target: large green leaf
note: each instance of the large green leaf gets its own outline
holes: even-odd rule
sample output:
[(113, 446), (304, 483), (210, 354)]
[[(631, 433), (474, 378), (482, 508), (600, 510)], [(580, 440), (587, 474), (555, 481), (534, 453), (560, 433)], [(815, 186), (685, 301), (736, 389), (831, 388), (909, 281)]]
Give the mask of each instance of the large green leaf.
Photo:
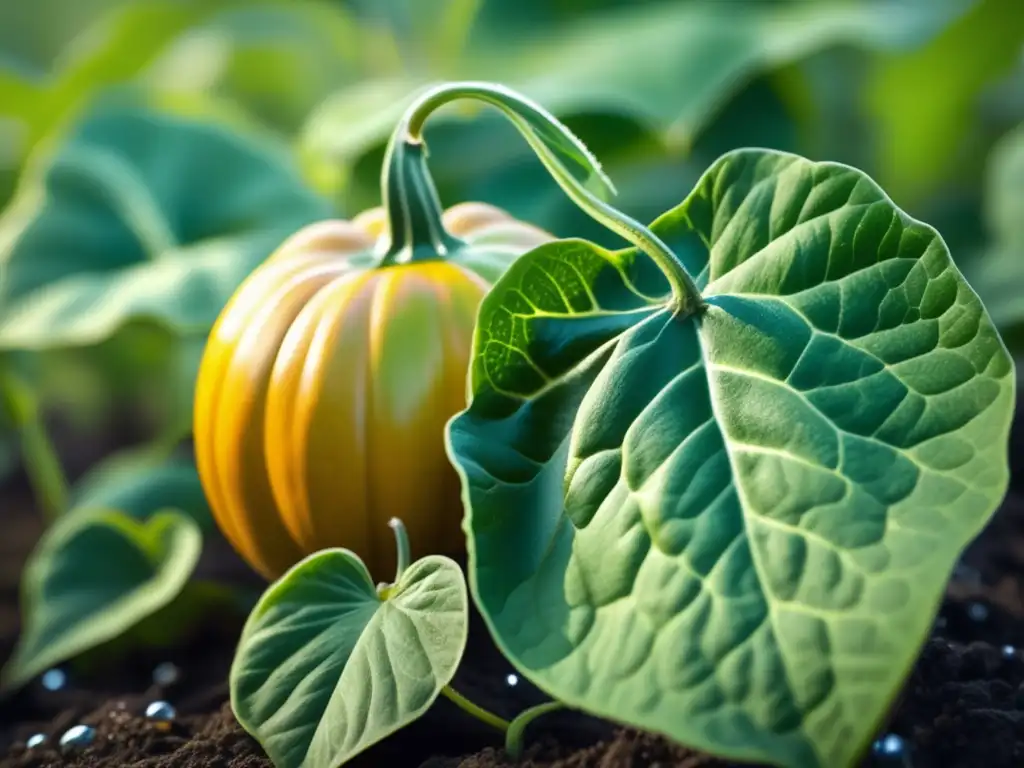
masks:
[(250, 616), (241, 639), (230, 677), (232, 707), (241, 725), (258, 739), (278, 768), (337, 766), (423, 714), (453, 677), (466, 644), (468, 628), (468, 599), (461, 571), (453, 561), (439, 556), (426, 557), (408, 568), (385, 600), (379, 597), (364, 563), (348, 550), (330, 549), (315, 554), (300, 562), (268, 589)]
[(102, 101), (77, 124), (73, 133), (52, 152), (40, 155), (25, 178), (15, 202), (0, 222), (0, 348), (35, 348), (86, 345), (101, 341), (130, 321), (142, 319), (158, 322), (179, 334), (204, 335), (239, 282), (292, 231), (331, 212), (327, 202), (305, 187), (283, 148), (264, 139), (238, 133), (218, 123), (169, 115), (118, 98)]
[(599, 715), (653, 730), (721, 755), (799, 768), (848, 766), (868, 744), (929, 631), (949, 573), (961, 550), (987, 521), (1008, 485), (1007, 439), (1014, 399), (1013, 365), (978, 298), (958, 273), (938, 233), (901, 212), (867, 176), (851, 167), (762, 150), (742, 150), (720, 158), (683, 203), (652, 225), (695, 277), (707, 305), (698, 314), (676, 314), (655, 262), (635, 250), (607, 251), (580, 240), (555, 241), (521, 257), (486, 296), (478, 317), (471, 371), (471, 405), (448, 425), (449, 454), (462, 476), (472, 593), (499, 645), (523, 674), (556, 698)]
[(61, 517), (45, 534), (27, 566), (23, 582), (23, 629), (19, 644), (2, 673), (3, 688), (17, 688), (52, 665), (68, 659), (122, 634), (147, 616), (171, 603), (184, 587), (197, 562), (203, 540), (198, 527), (192, 519), (173, 511), (160, 512), (142, 523), (121, 512), (95, 509)]

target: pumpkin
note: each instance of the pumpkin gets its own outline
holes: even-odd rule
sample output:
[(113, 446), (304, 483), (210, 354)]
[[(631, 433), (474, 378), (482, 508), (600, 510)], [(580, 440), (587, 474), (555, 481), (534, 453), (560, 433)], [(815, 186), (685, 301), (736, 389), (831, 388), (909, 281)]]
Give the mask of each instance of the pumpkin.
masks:
[[(266, 579), (275, 579), (305, 556), (323, 548), (343, 547), (358, 553), (377, 580), (392, 578), (397, 558), (388, 519), (399, 516), (409, 530), (414, 555), (464, 552), (459, 481), (446, 456), (443, 430), (448, 419), (466, 405), (466, 374), (477, 307), (491, 283), (515, 257), (552, 238), (546, 233), (483, 203), (463, 203), (437, 214), (444, 236), (416, 237), (407, 200), (397, 200), (389, 208), (405, 207), (399, 220), (391, 223), (385, 208), (372, 209), (349, 221), (333, 220), (312, 224), (291, 236), (243, 282), (222, 311), (211, 332), (200, 366), (195, 395), (194, 435), (197, 467), (217, 524), (237, 552)], [(404, 237), (406, 248), (394, 247)]]

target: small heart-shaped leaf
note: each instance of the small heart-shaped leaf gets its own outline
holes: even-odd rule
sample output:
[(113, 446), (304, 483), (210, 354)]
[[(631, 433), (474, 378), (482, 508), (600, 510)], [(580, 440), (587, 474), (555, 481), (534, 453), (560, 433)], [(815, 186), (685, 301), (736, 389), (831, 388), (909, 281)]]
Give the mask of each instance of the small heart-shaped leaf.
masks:
[(213, 122), (176, 116), (149, 108), (120, 93), (100, 102), (80, 120), (53, 153), (36, 155), (12, 205), (0, 222), (0, 348), (34, 349), (95, 344), (133, 320), (153, 320), (182, 335), (204, 335), (236, 287), (292, 231), (329, 213), (328, 203), (305, 186), (283, 147)]
[(461, 569), (448, 558), (430, 555), (409, 567), (384, 601), (378, 596), (368, 570), (359, 558), (345, 549), (330, 549), (309, 556), (270, 587), (252, 613), (244, 629), (231, 674), (231, 702), (240, 724), (258, 739), (278, 768), (333, 768), (421, 716), (453, 677), (466, 644), (468, 628), (468, 599)]
[(181, 592), (197, 564), (202, 542), (201, 532), (193, 519), (173, 511), (161, 512), (141, 523), (121, 512), (93, 509), (63, 516), (45, 533), (25, 570), (23, 585), (23, 632), (14, 654), (3, 671), (3, 688), (8, 689), (20, 686), (49, 667), (114, 638), (170, 602)]

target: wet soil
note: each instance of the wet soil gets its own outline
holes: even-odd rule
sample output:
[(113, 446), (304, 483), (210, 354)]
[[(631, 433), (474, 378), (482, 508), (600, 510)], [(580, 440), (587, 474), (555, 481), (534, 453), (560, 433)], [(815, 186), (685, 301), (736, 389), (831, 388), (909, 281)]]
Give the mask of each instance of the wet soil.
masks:
[[(227, 672), (244, 613), (217, 612), (170, 649), (124, 649), (111, 660), (101, 655), (87, 668), (67, 667), (67, 684), (54, 692), (37, 682), (0, 704), (0, 768), (273, 768), (267, 756), (236, 722), (227, 703)], [(1024, 765), (1024, 418), (1012, 439), (1013, 487), (991, 523), (965, 553), (950, 582), (942, 611), (876, 747), (864, 758), (863, 765), (926, 768), (1018, 768)], [(539, 720), (528, 733), (529, 748), (522, 759), (514, 762), (501, 749), (497, 734), (441, 698), (421, 720), (360, 756), (349, 765), (388, 768), (646, 768), (729, 768), (733, 764), (694, 752), (661, 738), (573, 713), (555, 713)], [(21, 566), (42, 528), (23, 483), (0, 490), (0, 662), (10, 653), (18, 632), (17, 591)], [(507, 718), (545, 698), (517, 676), (490, 641), (478, 617), (474, 615), (466, 657), (454, 682), (456, 688), (483, 706)], [(221, 540), (208, 544), (201, 568), (202, 576), (251, 588), (260, 585)], [(92, 746), (61, 753), (56, 744), (61, 734), (77, 723), (96, 727)], [(175, 706), (178, 716), (169, 724), (156, 723), (143, 716), (147, 703), (164, 699)], [(174, 682), (154, 683), (154, 669), (170, 661), (180, 673)], [(884, 737), (898, 736), (903, 750), (889, 756), (882, 747)], [(45, 734), (45, 742), (30, 749), (24, 744), (33, 734)]]

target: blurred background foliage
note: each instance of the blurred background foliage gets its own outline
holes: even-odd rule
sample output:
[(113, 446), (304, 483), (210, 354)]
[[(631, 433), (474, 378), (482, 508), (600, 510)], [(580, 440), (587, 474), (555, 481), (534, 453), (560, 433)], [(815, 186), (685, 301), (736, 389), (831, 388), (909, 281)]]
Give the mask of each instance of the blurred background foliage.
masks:
[[(119, 419), (133, 425), (133, 439), (172, 442), (188, 436), (195, 369), (210, 325), (241, 279), (290, 232), (315, 218), (352, 215), (379, 202), (379, 173), (385, 142), (402, 110), (422, 87), (444, 79), (483, 79), (501, 82), (538, 100), (570, 125), (599, 156), (620, 191), (615, 205), (645, 221), (679, 202), (718, 154), (740, 146), (771, 147), (856, 165), (871, 174), (903, 209), (938, 228), (1018, 353), (1024, 349), (1024, 33), (1020, 0), (92, 0), (39, 0), (0, 5), (0, 374), (32, 394), (27, 405), (6, 391), (0, 411), (0, 478), (17, 467), (16, 423), (26, 424), (38, 406), (86, 439)], [(470, 199), (489, 201), (563, 236), (585, 236), (612, 246), (620, 243), (573, 208), (512, 128), (485, 108), (452, 106), (427, 125), (432, 167), (444, 204)]]

